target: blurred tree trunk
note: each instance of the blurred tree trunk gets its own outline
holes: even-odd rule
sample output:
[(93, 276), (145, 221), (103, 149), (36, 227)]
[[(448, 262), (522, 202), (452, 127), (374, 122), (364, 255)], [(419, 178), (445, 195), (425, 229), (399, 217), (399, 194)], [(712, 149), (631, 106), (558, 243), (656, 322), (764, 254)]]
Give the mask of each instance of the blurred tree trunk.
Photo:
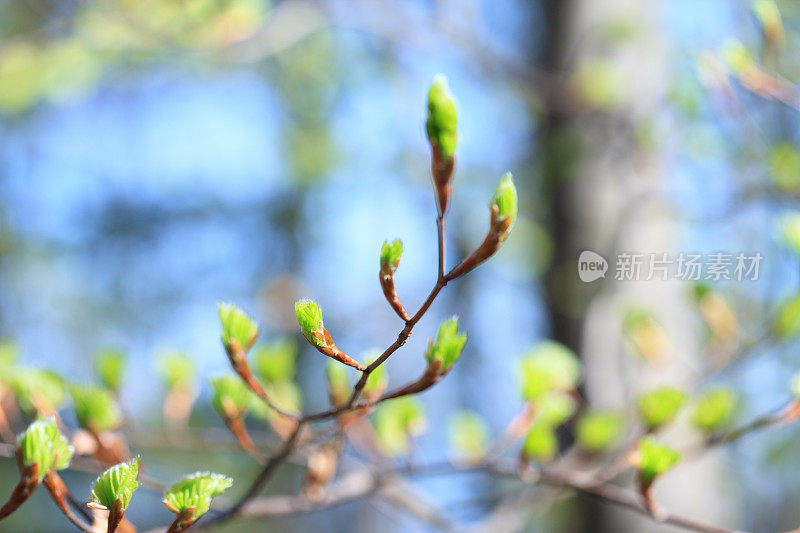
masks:
[[(551, 0), (545, 4), (546, 40), (540, 63), (546, 72), (564, 76), (577, 98), (588, 105), (548, 105), (539, 119), (538, 156), (549, 213), (548, 222), (554, 242), (554, 258), (545, 279), (553, 337), (582, 355), (586, 371), (584, 392), (592, 405), (622, 409), (630, 405), (633, 395), (655, 385), (669, 383), (690, 389), (696, 377), (690, 373), (698, 346), (692, 311), (687, 307), (688, 283), (671, 281), (644, 281), (648, 272), (643, 264), (641, 281), (614, 282), (616, 257), (619, 252), (674, 253), (677, 223), (667, 207), (663, 158), (658, 143), (647, 142), (665, 95), (668, 71), (662, 3), (637, 0)], [(702, 495), (688, 488), (702, 479), (703, 486), (714, 487), (718, 471), (713, 460), (679, 469), (657, 487), (657, 495), (670, 509), (714, 523), (720, 520), (720, 505), (713, 489)], [(640, 361), (623, 350), (621, 328), (625, 308), (631, 303), (654, 313), (669, 338), (662, 362), (656, 367)], [(571, 531), (663, 531), (666, 526), (583, 499), (578, 524), (570, 523)], [(584, 284), (577, 276), (577, 260), (583, 249), (598, 252), (610, 262), (606, 279)]]

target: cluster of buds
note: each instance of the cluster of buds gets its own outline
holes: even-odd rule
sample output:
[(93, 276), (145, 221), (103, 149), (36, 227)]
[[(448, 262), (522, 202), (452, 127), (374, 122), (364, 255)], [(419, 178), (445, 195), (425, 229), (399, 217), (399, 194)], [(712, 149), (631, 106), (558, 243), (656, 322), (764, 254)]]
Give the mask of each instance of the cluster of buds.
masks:
[(303, 335), (310, 344), (323, 354), (344, 364), (363, 371), (366, 367), (347, 355), (337, 348), (332, 339), (330, 334), (324, 326), (322, 316), (322, 312), (318, 305), (312, 300), (304, 299), (296, 302), (295, 307), (297, 320)]
[(518, 204), (517, 193), (511, 173), (506, 173), (498, 185), (490, 205), (490, 225), (489, 230), (483, 242), (475, 251), (452, 270), (446, 277), (449, 280), (455, 279), (467, 273), (494, 255), (509, 235), (517, 216)]
[(381, 248), (379, 279), (384, 294), (389, 304), (400, 317), (405, 321), (411, 320), (396, 294), (394, 280), (394, 275), (399, 265), (403, 249), (403, 243), (398, 239), (390, 243), (386, 240)]
[(448, 86), (447, 78), (440, 74), (435, 77), (428, 94), (426, 129), (432, 152), (432, 177), (435, 190), (439, 218), (443, 218), (448, 209), (452, 192), (452, 181), (455, 162), (455, 153), (457, 142), (457, 116), (455, 104)]

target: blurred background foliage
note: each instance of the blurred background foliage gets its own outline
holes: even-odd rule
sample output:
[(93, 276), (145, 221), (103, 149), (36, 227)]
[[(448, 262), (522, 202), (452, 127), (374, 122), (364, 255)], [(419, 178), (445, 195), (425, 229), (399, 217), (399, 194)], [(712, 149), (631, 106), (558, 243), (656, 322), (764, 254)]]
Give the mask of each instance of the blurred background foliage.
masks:
[[(791, 209), (800, 190), (796, 80), (800, 74), (797, 46), (800, 6), (780, 0), (778, 19), (767, 3), (732, 0), (654, 2), (652, 7), (659, 34), (651, 35), (624, 1), (611, 2), (605, 12), (588, 14), (597, 54), (554, 69), (553, 30), (586, 2), (504, 1), (115, 0), (101, 2), (0, 0), (0, 336), (14, 339), (27, 372), (50, 370), (84, 386), (96, 379), (118, 394), (131, 448), (147, 457), (148, 471), (166, 481), (198, 468), (228, 473), (241, 491), (253, 465), (233, 444), (213, 410), (208, 379), (229, 371), (219, 340), (215, 302), (232, 300), (258, 318), (262, 333), (253, 368), (287, 406), (316, 410), (326, 407), (325, 361), (299, 337), (292, 309), (295, 299), (312, 295), (326, 311), (325, 322), (339, 346), (361, 361), (393, 339), (400, 324), (382, 298), (376, 277), (381, 242), (402, 237), (406, 250), (395, 280), (406, 308), (415, 309), (435, 279), (436, 240), (423, 119), (426, 87), (435, 73), (446, 72), (459, 103), (460, 143), (447, 255), (449, 265), (472, 250), (486, 232), (486, 204), (501, 173), (513, 170), (521, 196), (520, 218), (505, 247), (490, 263), (447, 289), (401, 354), (389, 360), (386, 377), (395, 386), (417, 377), (426, 342), (442, 319), (457, 311), (470, 340), (460, 362), (446, 380), (416, 403), (398, 404), (375, 419), (390, 434), (420, 433), (422, 412), (429, 420), (411, 453), (442, 458), (449, 441), (466, 457), (485, 447), (486, 435), (499, 433), (521, 408), (518, 361), (538, 340), (552, 337), (580, 352), (593, 344), (559, 321), (585, 318), (594, 289), (573, 283), (576, 256), (563, 253), (569, 237), (557, 214), (561, 188), (591, 148), (575, 126), (562, 127), (566, 116), (612, 117), (608, 143), (634, 160), (655, 157), (664, 172), (658, 194), (671, 213), (674, 251), (760, 251), (765, 257), (759, 283), (715, 282), (710, 292), (683, 285), (693, 327), (704, 329), (692, 365), (713, 370), (680, 386), (727, 385), (741, 393), (736, 415), (742, 420), (781, 404), (797, 362), (792, 322), (800, 312), (783, 313), (778, 337), (790, 342), (769, 343), (728, 365), (714, 359), (720, 348), (755, 336), (774, 314), (772, 303), (797, 293), (797, 257), (782, 241), (776, 217)], [(761, 530), (794, 527), (800, 518), (794, 502), (800, 486), (789, 465), (800, 459), (792, 427), (745, 439), (718, 453), (720, 505), (738, 527)], [(610, 309), (623, 333), (624, 364), (647, 365), (669, 356), (673, 333), (658, 322), (658, 299)], [(268, 530), (423, 529), (379, 502), (353, 504), (321, 514), (269, 520)], [(504, 490), (503, 484), (477, 475), (420, 482), (452, 519), (477, 524)], [(617, 67), (618, 52), (657, 39), (665, 57), (650, 113), (630, 112), (635, 87), (643, 80)], [(68, 531), (54, 507), (39, 494), (1, 530)], [(530, 531), (597, 531), (570, 511), (581, 503), (570, 499), (528, 516)], [(577, 430), (599, 450), (614, 446), (620, 413), (599, 410)], [(140, 494), (129, 515), (142, 528), (163, 524), (158, 496)], [(53, 409), (69, 401), (69, 390), (40, 375), (50, 386), (43, 393)], [(288, 468), (268, 490), (297, 491), (299, 473)], [(725, 413), (734, 400), (720, 394), (710, 402)], [(69, 472), (66, 481), (87, 487), (91, 476)], [(408, 451), (410, 442), (390, 438), (391, 451)], [(0, 480), (12, 476), (13, 463), (2, 461)], [(530, 448), (549, 453), (549, 435)], [(13, 350), (5, 344), (0, 351), (1, 370)], [(587, 211), (606, 200), (600, 196), (583, 201)], [(255, 414), (266, 431), (270, 413)], [(25, 389), (24, 371), (12, 385)]]

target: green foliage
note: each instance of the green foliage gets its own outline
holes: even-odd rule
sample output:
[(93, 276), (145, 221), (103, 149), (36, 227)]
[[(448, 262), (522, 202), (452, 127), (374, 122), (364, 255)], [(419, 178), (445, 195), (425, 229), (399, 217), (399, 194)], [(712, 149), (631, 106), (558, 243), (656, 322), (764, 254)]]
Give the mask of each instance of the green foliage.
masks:
[(458, 318), (454, 316), (450, 319), (446, 320), (441, 324), (434, 342), (430, 343), (425, 355), (428, 365), (430, 366), (438, 362), (440, 363), (440, 372), (446, 372), (457, 362), (466, 343), (468, 335), (458, 332)]
[(233, 480), (225, 475), (207, 472), (197, 472), (173, 484), (165, 494), (164, 502), (174, 513), (179, 514), (190, 508), (194, 508), (193, 519), (198, 519), (208, 512), (212, 499), (232, 486)]
[(773, 323), (773, 331), (777, 338), (782, 341), (787, 341), (792, 339), (800, 333), (800, 294), (796, 294), (778, 304)]
[(158, 358), (158, 367), (160, 375), (166, 384), (169, 390), (177, 388), (188, 390), (193, 387), (196, 372), (195, 363), (187, 354), (175, 351), (168, 350), (161, 352)]
[(615, 448), (621, 441), (625, 425), (623, 417), (617, 413), (602, 411), (592, 411), (582, 416), (578, 422), (576, 429), (576, 438), (579, 445), (585, 450), (594, 453), (605, 453)]
[(637, 399), (637, 406), (639, 414), (645, 426), (650, 430), (654, 429), (670, 422), (676, 417), (680, 409), (686, 402), (688, 398), (686, 393), (680, 389), (667, 386), (641, 394)]
[(656, 477), (665, 473), (673, 467), (681, 458), (681, 454), (669, 447), (656, 442), (653, 438), (648, 436), (640, 440), (638, 448), (637, 467), (644, 482), (651, 483)]
[(129, 461), (117, 464), (108, 469), (96, 479), (91, 494), (94, 503), (107, 509), (111, 509), (117, 500), (121, 501), (123, 511), (127, 508), (134, 492), (139, 486), (137, 479), (139, 466), (139, 458), (137, 457)]
[(284, 381), (290, 381), (294, 379), (296, 370), (296, 359), (298, 351), (297, 343), (290, 339), (283, 339), (271, 343), (258, 346), (255, 350), (253, 356), (253, 368), (257, 375), (263, 380), (268, 383), (278, 383)]
[(114, 430), (120, 425), (122, 416), (114, 395), (110, 390), (96, 386), (76, 386), (71, 386), (70, 391), (73, 401), (73, 406), (79, 426), (99, 432)]
[(488, 450), (490, 435), (489, 430), (485, 423), (476, 413), (468, 411), (464, 411), (457, 414), (451, 421), (449, 425), (449, 434), (451, 447), (456, 456), (468, 460), (476, 460), (482, 458)]
[(527, 434), (523, 443), (522, 453), (526, 460), (533, 460), (540, 463), (545, 463), (551, 461), (558, 451), (558, 441), (553, 428), (548, 424), (539, 422), (533, 425)]
[(105, 387), (113, 391), (118, 392), (121, 386), (124, 373), (125, 363), (125, 356), (121, 351), (112, 349), (107, 349), (96, 354), (93, 363), (93, 367), (95, 375), (100, 383)]
[(401, 258), (403, 250), (403, 244), (401, 240), (397, 239), (391, 242), (387, 241), (384, 242), (381, 249), (380, 259), (381, 267), (388, 267), (391, 272), (394, 272)]
[(428, 110), (426, 125), (427, 136), (432, 146), (438, 147), (443, 157), (448, 159), (454, 156), (457, 144), (457, 112), (453, 97), (449, 89), (447, 77), (439, 73), (434, 78), (433, 82), (429, 90), (427, 106)]
[(577, 409), (577, 403), (574, 397), (567, 393), (555, 391), (544, 395), (535, 401), (534, 406), (538, 416), (539, 421), (553, 427), (557, 427), (565, 423), (573, 416)]
[(424, 431), (426, 424), (423, 404), (417, 398), (410, 396), (407, 396), (387, 401), (380, 404), (374, 415), (374, 425), (379, 444), (386, 453), (393, 456), (406, 455), (410, 449), (412, 437), (420, 434)]
[(783, 142), (777, 143), (771, 147), (768, 158), (769, 174), (771, 179), (780, 190), (793, 193), (800, 192), (800, 153), (794, 145), (790, 143)]
[(18, 436), (17, 443), (21, 451), (23, 464), (27, 466), (37, 463), (39, 480), (43, 479), (48, 469), (62, 470), (68, 467), (72, 457), (73, 451), (68, 441), (58, 428), (53, 417), (37, 420), (28, 426), (25, 432)]
[(251, 403), (252, 392), (242, 380), (237, 375), (224, 375), (211, 380), (213, 390), (212, 405), (219, 414), (223, 416), (240, 416), (244, 415)]
[(707, 433), (713, 433), (724, 429), (730, 425), (734, 418), (738, 404), (738, 395), (732, 390), (728, 388), (715, 388), (704, 392), (697, 402), (692, 415), (692, 423), (698, 428)]
[(222, 328), (221, 339), (226, 349), (230, 349), (234, 341), (242, 349), (246, 351), (250, 348), (255, 341), (258, 335), (258, 328), (255, 322), (243, 311), (232, 304), (218, 303), (218, 310), (219, 317)]
[(5, 382), (4, 378), (8, 376), (11, 368), (16, 364), (18, 356), (18, 351), (16, 343), (9, 339), (2, 339), (0, 342), (0, 383)]
[(295, 303), (295, 310), (298, 323), (305, 338), (313, 345), (322, 347), (327, 346), (325, 342), (315, 337), (314, 334), (322, 334), (324, 327), (321, 310), (315, 301), (308, 299), (302, 299)]
[(520, 362), (519, 373), (521, 377), (521, 386), (523, 398), (530, 401), (535, 400), (552, 391), (573, 391), (581, 379), (581, 367), (577, 357), (570, 349), (554, 341), (543, 341), (532, 347)]
[(512, 226), (516, 220), (518, 211), (518, 201), (516, 188), (514, 184), (512, 175), (509, 171), (503, 177), (499, 183), (491, 202), (492, 205), (497, 207), (500, 219), (510, 218)]
[(62, 407), (67, 397), (64, 383), (61, 377), (52, 371), (28, 368), (17, 368), (13, 370), (9, 385), (14, 393), (21, 409), (27, 413), (34, 413), (41, 409), (45, 411), (51, 409), (55, 411)]

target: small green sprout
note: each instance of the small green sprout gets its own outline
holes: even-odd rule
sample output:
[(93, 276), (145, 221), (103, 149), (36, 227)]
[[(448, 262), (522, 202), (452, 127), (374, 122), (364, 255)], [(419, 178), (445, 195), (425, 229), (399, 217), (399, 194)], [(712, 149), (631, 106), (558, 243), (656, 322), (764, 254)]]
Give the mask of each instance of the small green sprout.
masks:
[(576, 355), (568, 348), (554, 341), (543, 341), (533, 347), (523, 358), (520, 363), (521, 386), (523, 398), (530, 401), (535, 400), (552, 391), (573, 391), (581, 379), (581, 367)]
[(529, 430), (523, 443), (522, 452), (523, 457), (527, 460), (532, 460), (541, 463), (545, 463), (551, 461), (555, 456), (558, 451), (558, 441), (553, 428), (546, 423), (538, 422)]
[(642, 439), (639, 444), (634, 460), (634, 465), (638, 468), (642, 480), (644, 484), (649, 485), (658, 476), (662, 475), (672, 468), (681, 458), (681, 454), (669, 447), (661, 444), (649, 436)]
[[(292, 381), (281, 381), (279, 382), (265, 384), (264, 389), (270, 399), (281, 409), (288, 412), (299, 414), (302, 406), (302, 393), (297, 384)], [(250, 393), (249, 410), (256, 416), (264, 420), (271, 420), (276, 414), (275, 410), (268, 405), (254, 394)]]
[(347, 401), (350, 393), (351, 383), (351, 379), (347, 367), (334, 360), (329, 360), (326, 367), (326, 373), (330, 397), (333, 404), (339, 405)]
[(426, 426), (424, 407), (418, 399), (407, 396), (382, 403), (376, 411), (374, 417), (374, 424), (377, 437), (382, 449), (389, 455), (398, 456), (407, 454), (410, 449), (412, 437), (422, 433)]
[(125, 356), (121, 351), (113, 349), (105, 349), (96, 355), (93, 362), (93, 368), (95, 375), (100, 383), (105, 387), (115, 392), (119, 391), (122, 383), (125, 365)]
[(114, 430), (121, 424), (122, 416), (114, 395), (110, 390), (96, 386), (73, 386), (70, 390), (73, 401), (73, 406), (78, 423), (82, 427), (98, 432)]
[(218, 306), (219, 317), (222, 328), (221, 339), (224, 346), (229, 353), (235, 353), (242, 349), (246, 354), (252, 346), (258, 336), (258, 328), (255, 322), (243, 311), (232, 304), (219, 303)]
[(503, 223), (503, 232), (500, 238), (501, 242), (507, 237), (512, 227), (516, 220), (518, 211), (518, 201), (516, 188), (514, 184), (512, 174), (508, 171), (501, 180), (495, 192), (491, 202), (491, 207), (497, 210), (497, 214), (493, 222), (493, 226), (499, 223)]
[(435, 342), (431, 341), (425, 354), (429, 368), (437, 368), (438, 373), (444, 373), (448, 372), (460, 357), (467, 340), (467, 335), (463, 333), (458, 333), (458, 318), (454, 316), (450, 319), (446, 320), (440, 325)]
[(313, 345), (323, 347), (327, 347), (327, 341), (325, 340), (323, 319), (321, 310), (315, 301), (308, 299), (302, 299), (295, 303), (295, 310), (298, 323), (305, 338)]
[(482, 458), (486, 453), (488, 449), (490, 437), (489, 430), (483, 420), (475, 413), (467, 411), (463, 411), (455, 416), (451, 421), (449, 425), (449, 434), (451, 447), (456, 456), (468, 460), (476, 460)]
[(27, 466), (38, 465), (38, 474), (40, 482), (44, 477), (49, 469), (62, 470), (68, 467), (73, 454), (73, 450), (66, 438), (57, 427), (54, 418), (44, 418), (36, 421), (29, 425), (25, 432), (19, 435), (17, 441), (18, 446), (21, 451), (21, 457), (23, 464)]
[(693, 425), (708, 434), (717, 432), (728, 427), (733, 420), (738, 404), (738, 396), (732, 389), (721, 387), (705, 391), (695, 405), (691, 418)]
[(194, 522), (208, 512), (212, 499), (226, 491), (233, 483), (232, 479), (224, 475), (207, 472), (197, 472), (173, 484), (165, 494), (164, 503), (169, 510), (178, 515), (193, 509), (191, 517)]
[(439, 150), (441, 154), (447, 160), (454, 156), (457, 144), (457, 112), (453, 97), (449, 90), (447, 77), (439, 73), (434, 78), (433, 82), (429, 90), (427, 106), (428, 110), (426, 125), (427, 136), (431, 145)]
[(121, 507), (124, 511), (130, 503), (132, 495), (139, 485), (137, 480), (139, 465), (139, 458), (137, 457), (129, 461), (121, 463), (111, 467), (98, 477), (91, 492), (93, 504), (98, 507), (110, 510), (118, 499), (121, 503)]
[(391, 242), (387, 241), (384, 242), (381, 249), (380, 259), (381, 271), (383, 273), (394, 274), (401, 259), (403, 248), (403, 244), (401, 240), (397, 239)]
[(219, 414), (225, 417), (236, 418), (244, 415), (251, 403), (252, 396), (252, 392), (242, 380), (238, 376), (232, 375), (225, 375), (211, 380), (213, 390), (212, 405)]
[(296, 370), (296, 359), (298, 351), (297, 345), (293, 340), (287, 339), (283, 339), (263, 345), (257, 346), (253, 354), (253, 368), (257, 375), (264, 381), (268, 383), (276, 383), (284, 381), (290, 381), (294, 379)]
[(664, 387), (644, 393), (640, 395), (637, 400), (637, 407), (641, 418), (647, 429), (651, 430), (671, 422), (676, 416), (682, 406), (686, 403), (688, 396), (684, 391), (674, 387)]

